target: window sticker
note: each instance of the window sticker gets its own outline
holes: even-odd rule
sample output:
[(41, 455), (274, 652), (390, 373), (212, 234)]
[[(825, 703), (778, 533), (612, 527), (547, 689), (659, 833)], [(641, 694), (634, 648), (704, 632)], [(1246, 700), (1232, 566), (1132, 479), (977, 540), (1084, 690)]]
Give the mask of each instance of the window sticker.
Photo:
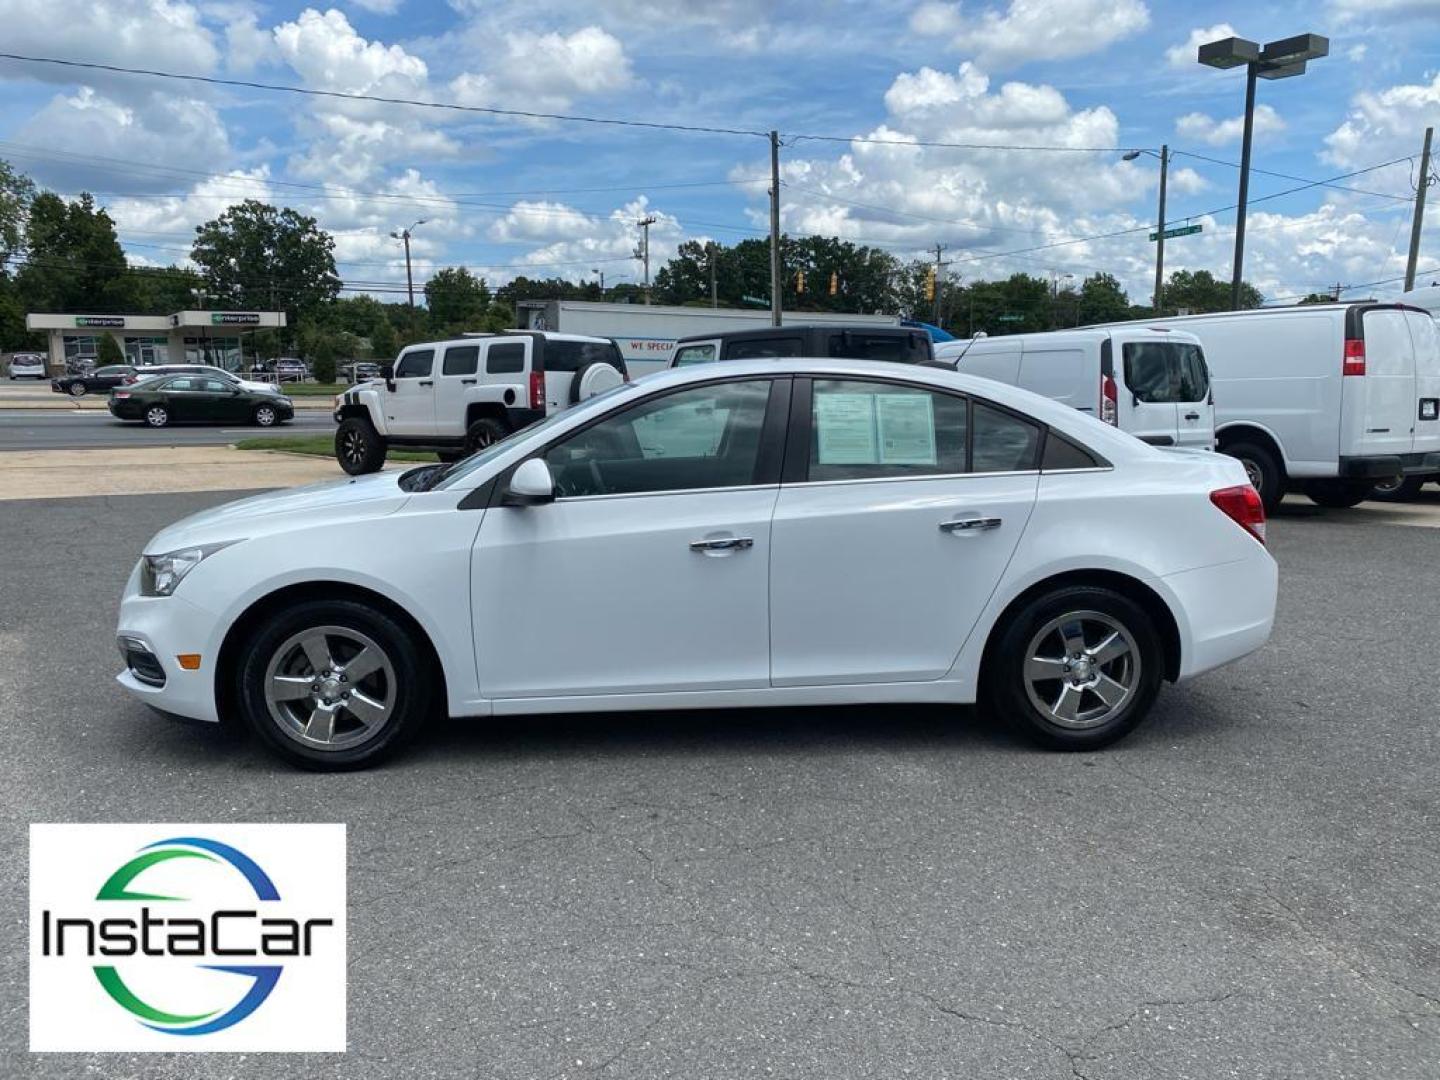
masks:
[(868, 393), (818, 393), (814, 400), (818, 447), (818, 463), (822, 465), (871, 465), (879, 463), (879, 458), (875, 417), (875, 395)]
[(938, 462), (933, 399), (928, 393), (898, 393), (876, 395), (876, 414), (881, 464), (937, 466)]

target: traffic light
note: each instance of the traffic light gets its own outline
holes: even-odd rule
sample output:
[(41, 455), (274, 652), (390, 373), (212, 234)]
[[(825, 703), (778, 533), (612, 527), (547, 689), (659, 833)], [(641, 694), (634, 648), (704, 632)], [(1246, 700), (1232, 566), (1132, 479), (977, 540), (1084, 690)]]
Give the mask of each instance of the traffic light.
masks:
[(925, 298), (929, 301), (933, 301), (936, 293), (936, 277), (934, 268), (927, 269), (925, 289)]
[(838, 293), (838, 272), (832, 271), (829, 280), (829, 295), (834, 296)]
[(796, 293), (803, 294), (805, 290), (805, 273), (803, 269), (796, 272)]

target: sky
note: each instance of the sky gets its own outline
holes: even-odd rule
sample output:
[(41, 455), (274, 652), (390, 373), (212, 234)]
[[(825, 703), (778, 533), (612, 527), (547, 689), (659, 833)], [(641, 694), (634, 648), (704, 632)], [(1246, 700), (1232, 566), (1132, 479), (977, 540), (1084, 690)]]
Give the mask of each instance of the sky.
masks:
[[(790, 234), (821, 233), (882, 247), (907, 260), (943, 244), (951, 280), (972, 281), (1023, 271), (1062, 282), (1103, 270), (1118, 276), (1138, 303), (1152, 292), (1160, 146), (1171, 148), (1167, 219), (1204, 230), (1166, 244), (1166, 268), (1230, 274), (1245, 76), (1197, 65), (1197, 44), (1234, 34), (1262, 42), (1310, 31), (1330, 37), (1330, 53), (1300, 78), (1259, 83), (1247, 248), (1246, 276), (1272, 302), (1345, 285), (1347, 296), (1392, 295), (1403, 272), (1424, 127), (1440, 123), (1440, 0), (1336, 0), (1187, 3), (1170, 0), (474, 0), (347, 0), (334, 6), (250, 0), (0, 0), (3, 52), (469, 108), (430, 108), (194, 82), (0, 59), (0, 156), (59, 194), (93, 191), (114, 217), (128, 257), (136, 264), (184, 263), (195, 226), (249, 196), (311, 213), (335, 238), (338, 269), (348, 288), (389, 296), (405, 282), (404, 250), (390, 234), (412, 224), (416, 282), (443, 265), (465, 265), (495, 286), (517, 275), (639, 281), (636, 220), (648, 215), (653, 269), (687, 239), (731, 242), (767, 235), (769, 144), (751, 132), (781, 132), (782, 226)], [(741, 131), (740, 135), (501, 115), (486, 108)], [(1440, 192), (1433, 191), (1420, 268), (1440, 279)], [(1058, 148), (1039, 150), (938, 147), (922, 143)]]

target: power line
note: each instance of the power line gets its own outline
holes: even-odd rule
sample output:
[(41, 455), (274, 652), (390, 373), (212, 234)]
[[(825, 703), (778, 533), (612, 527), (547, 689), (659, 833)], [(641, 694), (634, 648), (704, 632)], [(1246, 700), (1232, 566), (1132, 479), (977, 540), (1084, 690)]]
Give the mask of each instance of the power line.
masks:
[(361, 93), (336, 91), (152, 69), (136, 68), (86, 61), (0, 52), (0, 59), (146, 77), (343, 100), (365, 101), (438, 110), (529, 119), (539, 119), (656, 130), (768, 138), (768, 132), (714, 126), (692, 125), (523, 110), (403, 98)]
[(1151, 148), (1106, 146), (1102, 147), (1033, 144), (1029, 145), (933, 141), (905, 139), (885, 139), (863, 136), (845, 136), (787, 133), (785, 143), (790, 146), (805, 141), (853, 144), (882, 145), (947, 149), (999, 151), (1074, 153), (1124, 153), (1134, 150), (1146, 150)]
[[(1294, 181), (1304, 182), (1310, 186), (1322, 186), (1339, 190), (1409, 203), (1414, 201), (1414, 197), (1382, 192), (1376, 192), (1344, 185), (1325, 180), (1312, 180), (1308, 178), (1259, 168), (1252, 165), (1249, 170), (1253, 173)], [(1240, 168), (1240, 164), (1186, 150), (1171, 150), (1172, 155), (1180, 155), (1236, 169)], [(1387, 166), (1411, 159), (1402, 158), (1386, 163)], [(1348, 175), (1360, 175), (1356, 173)]]

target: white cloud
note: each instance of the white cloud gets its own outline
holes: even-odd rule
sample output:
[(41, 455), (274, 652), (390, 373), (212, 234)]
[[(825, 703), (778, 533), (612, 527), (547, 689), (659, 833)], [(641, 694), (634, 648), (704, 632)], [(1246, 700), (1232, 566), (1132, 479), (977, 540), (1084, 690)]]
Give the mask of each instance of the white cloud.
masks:
[(560, 202), (524, 201), (514, 203), (509, 213), (490, 227), (490, 239), (503, 243), (539, 243), (514, 262), (521, 265), (489, 275), (493, 282), (529, 272), (536, 276), (560, 276), (576, 280), (593, 277), (590, 270), (597, 265), (604, 267), (608, 282), (627, 278), (638, 283), (644, 277), (638, 261), (631, 261), (640, 237), (636, 222), (648, 214), (656, 219), (649, 232), (652, 279), (665, 262), (674, 255), (687, 234), (676, 216), (654, 209), (643, 195), (605, 215), (587, 214)]
[(1440, 73), (1429, 82), (1395, 85), (1378, 92), (1365, 91), (1356, 95), (1344, 120), (1325, 140), (1324, 160), (1345, 168), (1361, 167), (1404, 155), (1418, 153), (1421, 136), (1426, 126), (1435, 124), (1440, 115)]
[[(267, 202), (275, 200), (275, 193), (269, 182), (269, 169), (262, 166), (251, 170), (234, 170), (224, 175), (203, 180), (184, 193), (161, 198), (120, 198), (109, 201), (107, 207), (121, 234), (136, 233), (142, 240), (153, 235), (169, 236), (165, 246), (188, 247), (188, 238), (192, 238), (197, 226), (216, 217), (229, 207), (248, 198)], [(178, 257), (164, 261), (186, 261)]]
[(1361, 42), (1350, 46), (1344, 52), (1345, 57), (1349, 60), (1357, 63), (1364, 60), (1368, 51), (1367, 43)]
[(1222, 22), (1207, 28), (1197, 28), (1192, 30), (1185, 42), (1168, 48), (1165, 53), (1168, 64), (1173, 68), (1187, 69), (1196, 64), (1198, 50), (1201, 45), (1239, 35), (1232, 25)]
[(988, 10), (975, 17), (966, 16), (959, 3), (931, 2), (921, 4), (911, 15), (911, 29), (919, 34), (949, 36), (952, 48), (971, 54), (982, 70), (997, 70), (1028, 62), (1068, 58), (1092, 53), (1145, 28), (1150, 22), (1148, 7), (1140, 0), (1010, 0), (1006, 11)]
[(401, 0), (351, 0), (355, 5), (375, 14), (388, 15), (393, 14), (399, 9)]
[(512, 33), (505, 36), (505, 49), (485, 71), (463, 73), (450, 83), (451, 92), (461, 104), (525, 108), (541, 111), (553, 111), (565, 108), (578, 96), (613, 93), (625, 89), (633, 80), (631, 65), (620, 40), (603, 30), (591, 25), (564, 36), (559, 33)]
[(295, 21), (281, 24), (274, 29), (275, 42), (283, 59), (303, 78), (307, 86), (348, 93), (371, 93), (384, 91), (389, 97), (410, 94), (424, 86), (428, 73), (425, 61), (406, 52), (401, 46), (366, 40), (355, 31), (344, 14), (333, 8), (322, 14), (314, 9), (305, 9)]
[(278, 52), (273, 35), (259, 26), (256, 15), (252, 13), (245, 13), (227, 23), (225, 30), (226, 38), (226, 66), (231, 72), (246, 73), (277, 60)]
[(1329, 6), (1331, 13), (1341, 20), (1395, 16), (1430, 18), (1440, 17), (1440, 6), (1433, 0), (1330, 0)]
[[(1182, 116), (1176, 121), (1176, 130), (1181, 136), (1205, 142), (1213, 147), (1240, 141), (1242, 137), (1244, 120), (1243, 116), (1220, 120), (1199, 112), (1193, 112)], [(1263, 103), (1256, 106), (1254, 113), (1253, 131), (1256, 136), (1276, 133), (1285, 129), (1285, 123), (1272, 107)]]
[[(200, 12), (190, 4), (173, 0), (107, 0), (102, 4), (85, 0), (0, 0), (0, 24), (8, 51), (114, 64), (207, 73), (217, 69), (220, 55), (210, 30), (203, 25)], [(7, 76), (20, 71), (28, 78), (67, 84), (75, 82), (75, 71), (44, 65), (27, 65), (7, 70)], [(96, 73), (85, 76), (93, 85), (135, 85), (135, 81)]]

